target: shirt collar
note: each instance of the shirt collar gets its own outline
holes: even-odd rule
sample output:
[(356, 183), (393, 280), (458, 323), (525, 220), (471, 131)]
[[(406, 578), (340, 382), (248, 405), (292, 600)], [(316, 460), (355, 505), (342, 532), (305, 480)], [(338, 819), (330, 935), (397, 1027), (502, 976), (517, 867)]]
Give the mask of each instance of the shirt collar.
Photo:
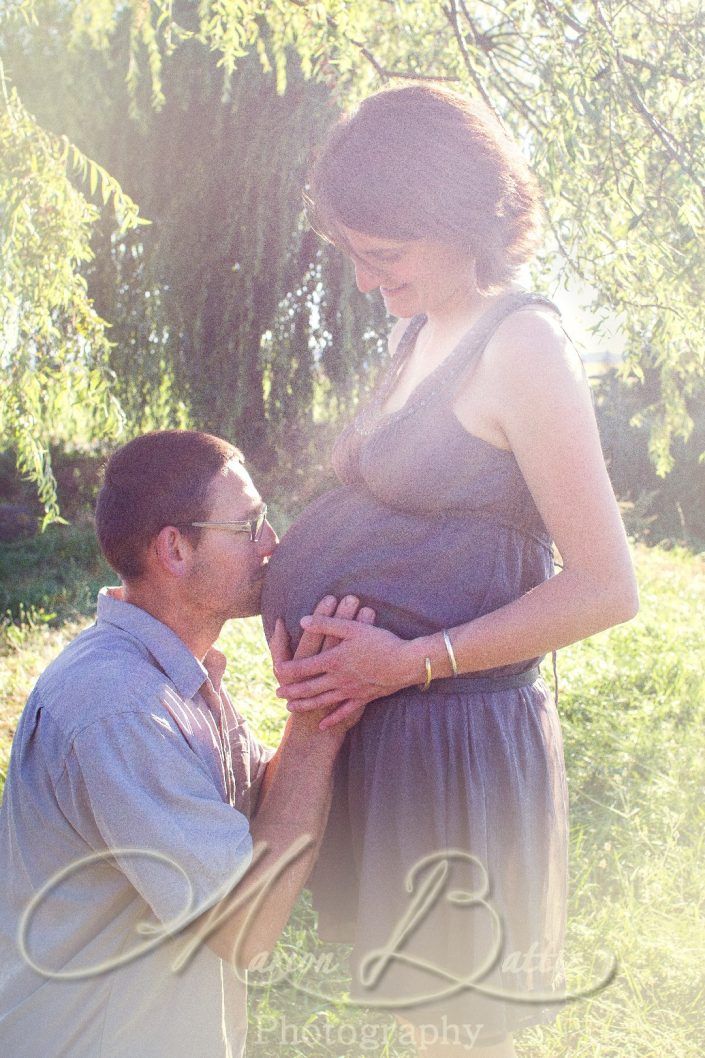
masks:
[(97, 603), (97, 620), (99, 624), (111, 624), (127, 632), (143, 644), (173, 684), (182, 697), (190, 699), (198, 692), (205, 680), (210, 679), (217, 691), (225, 668), (225, 657), (213, 647), (209, 650), (202, 664), (173, 630), (143, 609), (123, 600), (121, 587), (103, 587), (99, 593)]

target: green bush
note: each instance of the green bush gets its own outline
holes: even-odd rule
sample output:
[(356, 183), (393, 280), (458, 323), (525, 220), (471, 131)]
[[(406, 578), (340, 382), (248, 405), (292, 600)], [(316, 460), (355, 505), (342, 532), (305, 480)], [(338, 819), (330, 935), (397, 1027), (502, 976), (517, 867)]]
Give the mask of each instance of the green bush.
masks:
[(74, 526), (53, 525), (31, 540), (0, 545), (0, 613), (22, 624), (22, 614), (43, 611), (61, 621), (78, 614), (88, 615), (94, 610), (96, 593), (102, 584), (115, 583), (116, 576), (102, 559), (92, 525)]

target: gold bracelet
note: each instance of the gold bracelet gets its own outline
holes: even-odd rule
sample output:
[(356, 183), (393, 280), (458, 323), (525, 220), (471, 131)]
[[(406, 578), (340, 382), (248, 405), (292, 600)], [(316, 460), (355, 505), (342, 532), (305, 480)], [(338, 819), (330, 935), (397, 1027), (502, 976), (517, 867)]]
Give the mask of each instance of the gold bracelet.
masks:
[(419, 689), (423, 692), (426, 692), (429, 688), (432, 678), (431, 662), (428, 656), (425, 659), (425, 663), (426, 679), (424, 685), (419, 685)]
[(451, 641), (447, 630), (443, 629), (442, 633), (444, 642), (453, 673), (454, 678), (459, 676), (458, 668)]

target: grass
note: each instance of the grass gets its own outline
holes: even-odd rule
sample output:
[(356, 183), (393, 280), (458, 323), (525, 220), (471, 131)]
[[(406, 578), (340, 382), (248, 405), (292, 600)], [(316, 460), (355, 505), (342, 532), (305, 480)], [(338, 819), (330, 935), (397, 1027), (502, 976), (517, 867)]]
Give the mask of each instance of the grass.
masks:
[[(705, 611), (705, 558), (680, 551), (635, 547), (642, 606), (638, 619), (562, 651), (559, 657), (559, 699), (571, 798), (571, 893), (567, 963), (571, 987), (580, 987), (599, 971), (599, 950), (613, 951), (619, 964), (616, 979), (595, 997), (567, 1006), (552, 1026), (528, 1029), (516, 1039), (520, 1058), (699, 1058), (705, 1048), (705, 977), (701, 966), (705, 942), (705, 642), (700, 615)], [(34, 543), (0, 548), (0, 609), (11, 611), (0, 631), (0, 746), (5, 770), (11, 736), (24, 699), (38, 673), (88, 619), (94, 592), (104, 574), (87, 532), (55, 529)], [(403, 1057), (410, 1053), (394, 1024), (382, 1014), (341, 1009), (283, 983), (251, 988), (248, 1058)], [(276, 745), (285, 715), (275, 696), (264, 638), (258, 620), (234, 622), (224, 631), (220, 644), (230, 659), (228, 683), (241, 710), (264, 742)], [(304, 893), (280, 945), (283, 958), (309, 952), (309, 967), (301, 983), (345, 988), (344, 951), (321, 945), (315, 937), (313, 915)]]

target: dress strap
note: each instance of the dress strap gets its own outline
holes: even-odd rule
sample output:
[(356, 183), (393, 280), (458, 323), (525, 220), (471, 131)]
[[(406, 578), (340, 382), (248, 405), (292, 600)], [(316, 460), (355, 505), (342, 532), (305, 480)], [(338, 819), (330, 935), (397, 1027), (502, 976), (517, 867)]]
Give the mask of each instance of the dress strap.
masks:
[(424, 313), (412, 317), (401, 337), (395, 355), (379, 381), (366, 405), (362, 408), (354, 422), (355, 431), (364, 436), (374, 433), (378, 428), (395, 424), (421, 408), (449, 392), (477, 356), (481, 354), (495, 330), (508, 315), (529, 305), (540, 305), (550, 308), (560, 316), (560, 311), (550, 299), (529, 291), (519, 291), (506, 293), (470, 327), (447, 357), (419, 384), (401, 408), (389, 414), (382, 414), (381, 409), (395, 386), (413, 348), (417, 337), (427, 318)]
[(415, 346), (417, 337), (427, 318), (425, 314), (421, 313), (416, 315), (411, 318), (400, 338), (394, 355), (386, 370), (382, 374), (373, 394), (372, 405), (378, 410), (396, 384), (411, 353)]
[(412, 317), (409, 321), (399, 340), (393, 359), (393, 363), (397, 363), (405, 360), (414, 345), (419, 332), (425, 323), (427, 318), (425, 314), (421, 313)]
[(513, 313), (529, 306), (536, 306), (550, 309), (560, 318), (560, 310), (551, 300), (544, 296), (530, 291), (519, 291), (508, 293), (497, 301), (495, 305), (482, 315), (466, 333), (455, 348), (435, 372), (428, 378), (434, 380), (434, 392), (439, 395), (443, 392), (452, 389), (459, 380), (484, 351), (493, 335), (502, 322)]

